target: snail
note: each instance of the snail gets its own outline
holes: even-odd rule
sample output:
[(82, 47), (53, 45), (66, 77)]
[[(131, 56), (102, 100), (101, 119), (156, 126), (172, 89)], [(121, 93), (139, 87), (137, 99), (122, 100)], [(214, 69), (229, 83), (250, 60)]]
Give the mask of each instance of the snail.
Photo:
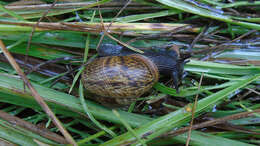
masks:
[(176, 89), (178, 92), (178, 85), (182, 77), (184, 64), (186, 63), (185, 58), (180, 58), (175, 50), (161, 50), (156, 52), (152, 50), (146, 50), (143, 54), (139, 54), (131, 50), (122, 47), (117, 45), (108, 44), (104, 44), (97, 50), (99, 57), (88, 63), (85, 69), (82, 74), (82, 79), (84, 87), (90, 92), (101, 97), (106, 97), (110, 99), (114, 99), (115, 102), (121, 105), (127, 105), (134, 101), (139, 97), (152, 88), (153, 86), (158, 80), (160, 75), (171, 77), (173, 78), (173, 82)]

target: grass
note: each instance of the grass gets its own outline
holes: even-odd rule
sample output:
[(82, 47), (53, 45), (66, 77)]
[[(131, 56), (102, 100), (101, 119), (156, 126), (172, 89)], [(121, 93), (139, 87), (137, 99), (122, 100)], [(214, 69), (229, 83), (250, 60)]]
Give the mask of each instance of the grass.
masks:
[[(56, 9), (51, 9), (39, 25), (35, 30), (29, 51), (26, 50), (27, 45), (32, 28), (46, 11), (42, 4), (36, 5), (32, 9), (30, 4), (11, 6), (11, 2), (0, 1), (0, 38), (5, 44), (9, 51), (14, 54), (16, 60), (25, 71), (42, 62), (63, 57), (78, 57), (73, 60), (48, 64), (27, 76), (37, 91), (61, 121), (78, 145), (169, 145), (173, 144), (184, 145), (189, 137), (191, 145), (259, 145), (259, 125), (259, 115), (255, 115), (223, 122), (221, 125), (209, 126), (202, 129), (192, 130), (190, 137), (186, 133), (178, 133), (172, 137), (170, 133), (177, 129), (188, 126), (192, 117), (192, 108), (196, 95), (199, 95), (197, 106), (194, 112), (195, 119), (194, 123), (199, 124), (210, 119), (219, 118), (247, 111), (253, 111), (259, 109), (260, 57), (260, 43), (259, 36), (260, 24), (259, 1), (249, 2), (247, 0), (225, 3), (221, 1), (198, 0), (194, 1), (162, 0), (153, 1), (137, 0), (132, 2), (123, 9), (125, 2), (113, 2), (109, 0), (95, 1), (86, 1), (79, 2), (58, 2)], [(71, 68), (78, 67), (90, 59), (96, 57), (96, 49), (103, 34), (104, 36), (102, 43), (116, 44), (120, 43), (131, 49), (137, 49), (141, 48), (153, 49), (177, 46), (182, 53), (194, 52), (189, 62), (185, 65), (187, 76), (183, 79), (179, 94), (173, 87), (170, 79), (164, 77), (154, 86), (153, 90), (143, 96), (148, 102), (138, 101), (127, 110), (126, 108), (107, 107), (92, 100), (93, 96), (85, 92), (80, 81), (80, 74), (83, 68), (73, 75), (63, 75)], [(0, 60), (0, 110), (4, 111), (21, 119), (36, 125), (40, 125), (50, 132), (61, 134), (57, 128), (42, 110), (16, 73), (9, 63), (1, 55)], [(3, 120), (0, 114), (0, 138), (15, 144), (32, 146), (40, 143), (52, 145), (60, 144), (59, 142), (52, 140), (19, 126), (14, 127), (11, 121)], [(190, 50), (192, 42), (201, 32), (202, 35)], [(54, 0), (42, 0), (49, 7)], [(64, 76), (55, 85), (51, 86), (59, 76)], [(102, 32), (103, 23), (109, 34)], [(198, 83), (202, 74), (203, 76), (202, 85)], [(28, 55), (28, 63), (24, 62), (25, 55)], [(207, 28), (204, 34), (202, 32), (203, 28)], [(115, 17), (121, 9), (122, 13)]]

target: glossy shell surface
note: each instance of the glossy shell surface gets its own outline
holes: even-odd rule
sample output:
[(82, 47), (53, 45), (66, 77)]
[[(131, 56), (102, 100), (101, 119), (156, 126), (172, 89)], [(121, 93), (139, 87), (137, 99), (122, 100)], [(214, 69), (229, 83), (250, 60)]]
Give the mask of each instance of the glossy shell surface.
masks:
[(98, 58), (89, 63), (86, 67), (82, 74), (82, 80), (85, 87), (88, 91), (100, 96), (105, 97), (110, 97), (115, 98), (120, 100), (137, 98), (147, 91), (158, 81), (159, 75), (158, 70), (155, 64), (148, 58), (144, 56), (135, 54), (134, 55), (122, 56), (113, 56)]

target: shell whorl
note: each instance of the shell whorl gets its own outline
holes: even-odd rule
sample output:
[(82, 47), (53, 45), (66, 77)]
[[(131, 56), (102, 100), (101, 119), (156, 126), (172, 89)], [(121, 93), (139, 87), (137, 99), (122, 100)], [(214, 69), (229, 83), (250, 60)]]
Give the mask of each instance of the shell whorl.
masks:
[(159, 79), (159, 72), (157, 66), (148, 58), (144, 56), (136, 54), (125, 56), (111, 56), (98, 58), (89, 63), (86, 67), (82, 74), (83, 83), (86, 89), (90, 92), (103, 97), (110, 97), (119, 99), (120, 98), (136, 98), (140, 97), (143, 93), (147, 92)]

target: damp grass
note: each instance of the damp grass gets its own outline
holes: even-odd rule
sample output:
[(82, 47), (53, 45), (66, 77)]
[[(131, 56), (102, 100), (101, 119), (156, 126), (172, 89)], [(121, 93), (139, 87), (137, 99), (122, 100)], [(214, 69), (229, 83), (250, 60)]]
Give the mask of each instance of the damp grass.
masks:
[[(117, 2), (109, 0), (60, 3), (55, 9), (51, 9), (32, 37), (31, 46), (28, 52), (26, 49), (32, 27), (45, 12), (46, 8), (41, 7), (50, 5), (54, 0), (42, 0), (43, 4), (37, 5), (22, 5), (10, 6), (11, 2), (0, 1), (0, 38), (15, 57), (22, 67), (31, 67), (48, 60), (65, 57), (77, 57), (82, 59), (68, 61), (64, 61), (42, 66), (39, 70), (27, 75), (35, 88), (63, 123), (65, 127), (72, 135), (79, 145), (90, 145), (94, 144), (103, 145), (158, 145), (185, 144), (188, 137), (187, 133), (174, 136), (160, 137), (171, 131), (189, 125), (191, 117), (191, 111), (195, 96), (200, 95), (195, 112), (195, 120), (199, 121), (209, 118), (219, 118), (246, 111), (259, 109), (258, 99), (254, 97), (259, 96), (260, 71), (259, 41), (258, 37), (260, 28), (258, 1), (250, 2), (246, 0), (224, 3), (219, 1), (199, 0), (160, 0), (152, 1), (136, 0), (131, 3), (115, 18), (118, 13), (126, 4), (125, 2)], [(80, 79), (81, 67), (76, 74), (67, 75), (58, 71), (61, 66), (67, 73), (72, 68), (77, 67), (96, 56), (96, 49), (103, 33), (101, 20), (104, 21), (105, 28), (109, 28), (108, 33), (118, 40), (137, 48), (152, 49), (176, 46), (183, 52), (188, 52), (191, 43), (206, 25), (209, 29), (203, 39), (199, 39), (192, 49), (197, 51), (201, 49), (213, 48), (221, 44), (222, 50), (212, 49), (210, 53), (195, 54), (184, 67), (188, 74), (182, 82), (179, 93), (172, 87), (170, 82), (161, 81), (156, 84), (149, 94), (145, 95), (127, 110), (114, 107), (107, 107), (91, 100), (90, 95), (85, 93)], [(35, 101), (28, 89), (24, 89), (24, 84), (9, 64), (0, 55), (0, 109), (34, 124), (44, 126), (52, 132), (59, 133), (57, 129)], [(249, 131), (230, 131), (211, 128), (210, 132), (199, 129), (191, 131), (190, 145), (257, 145), (260, 137), (251, 132), (259, 132), (259, 117), (255, 116), (236, 120), (228, 121), (229, 124), (240, 126)], [(0, 120), (0, 138), (18, 145), (36, 145), (40, 144), (59, 145), (53, 141), (19, 127), (13, 128), (8, 121)], [(105, 36), (102, 43), (118, 44), (111, 37)], [(232, 40), (253, 30), (257, 31), (236, 41)], [(199, 59), (213, 54), (207, 62)], [(203, 74), (203, 85), (199, 85), (199, 77)], [(29, 58), (29, 63), (23, 61), (27, 54)], [(159, 108), (152, 107), (162, 101)], [(150, 99), (149, 102), (139, 101), (144, 99)], [(161, 108), (167, 113), (159, 113)], [(167, 103), (167, 99), (174, 102)], [(54, 81), (62, 76), (61, 80)], [(52, 87), (53, 82), (58, 82)], [(250, 10), (251, 14), (245, 13)], [(33, 6), (33, 9), (27, 9)]]

